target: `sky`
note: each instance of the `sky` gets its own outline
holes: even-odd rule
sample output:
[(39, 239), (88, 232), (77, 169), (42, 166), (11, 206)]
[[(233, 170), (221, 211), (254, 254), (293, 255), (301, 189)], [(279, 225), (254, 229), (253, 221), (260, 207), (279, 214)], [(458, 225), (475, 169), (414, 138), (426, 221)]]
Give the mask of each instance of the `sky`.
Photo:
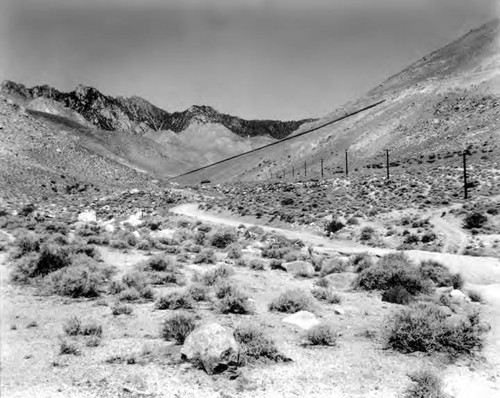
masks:
[(248, 118), (292, 120), (326, 115), (345, 102), (357, 98), (387, 78), (430, 52), (447, 44), (473, 28), (478, 27), (496, 15), (498, 0), (0, 0), (0, 50), (4, 55), (0, 60), (0, 79), (10, 79), (27, 85), (48, 84), (64, 91), (72, 90), (78, 84), (91, 85), (107, 95), (140, 96), (168, 111), (181, 111), (195, 104), (211, 105), (222, 112)]

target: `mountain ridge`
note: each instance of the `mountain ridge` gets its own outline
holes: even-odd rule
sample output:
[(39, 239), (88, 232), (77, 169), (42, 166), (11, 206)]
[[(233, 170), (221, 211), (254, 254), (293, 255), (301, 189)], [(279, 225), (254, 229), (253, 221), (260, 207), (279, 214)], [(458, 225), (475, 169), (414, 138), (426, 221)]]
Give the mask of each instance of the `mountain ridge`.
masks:
[(73, 91), (65, 92), (60, 91), (48, 85), (40, 85), (29, 88), (20, 83), (7, 80), (1, 84), (0, 91), (9, 96), (14, 96), (17, 100), (29, 105), (30, 101), (40, 98), (44, 98), (55, 101), (83, 116), (89, 122), (97, 128), (110, 131), (130, 131), (136, 134), (143, 134), (153, 131), (169, 130), (178, 133), (186, 130), (193, 121), (205, 123), (219, 123), (241, 137), (252, 137), (266, 135), (278, 139), (286, 137), (302, 125), (316, 119), (306, 119), (294, 121), (264, 120), (248, 120), (219, 112), (209, 105), (194, 105), (184, 111), (176, 112), (168, 112), (137, 96), (127, 98), (122, 96), (113, 97), (105, 95), (95, 88), (79, 84)]

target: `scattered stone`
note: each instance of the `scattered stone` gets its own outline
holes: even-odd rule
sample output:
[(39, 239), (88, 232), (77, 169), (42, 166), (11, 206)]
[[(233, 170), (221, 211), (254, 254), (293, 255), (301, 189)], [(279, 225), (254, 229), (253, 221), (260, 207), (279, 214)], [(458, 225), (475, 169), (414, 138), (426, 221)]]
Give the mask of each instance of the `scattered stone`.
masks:
[(229, 365), (237, 363), (239, 348), (231, 330), (216, 323), (207, 323), (197, 328), (188, 335), (181, 350), (182, 358), (192, 362), (200, 364), (208, 374), (213, 374), (223, 372)]
[(82, 211), (78, 216), (78, 221), (84, 222), (86, 223), (93, 222), (97, 222), (97, 216), (95, 211), (93, 210)]
[(313, 265), (311, 263), (303, 261), (292, 261), (294, 262), (283, 263), (282, 265), (287, 271), (288, 272), (297, 275), (309, 277), (312, 277), (315, 273)]
[(459, 290), (455, 289), (456, 290), (452, 290), (449, 294), (449, 298), (450, 297), (452, 302), (457, 303), (461, 303), (470, 301), (470, 300), (464, 293)]
[(300, 311), (296, 313), (286, 317), (282, 319), (283, 322), (292, 324), (297, 326), (302, 329), (307, 330), (321, 323), (314, 314), (310, 312), (306, 311)]

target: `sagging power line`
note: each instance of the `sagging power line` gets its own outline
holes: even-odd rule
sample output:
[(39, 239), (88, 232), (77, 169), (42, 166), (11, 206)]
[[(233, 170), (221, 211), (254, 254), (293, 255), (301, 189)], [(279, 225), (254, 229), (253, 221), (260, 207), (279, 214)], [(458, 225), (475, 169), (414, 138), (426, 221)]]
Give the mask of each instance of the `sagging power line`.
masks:
[(193, 170), (187, 172), (168, 179), (167, 181), (169, 181), (201, 171), (220, 164), (264, 149), (302, 136), (316, 131), (320, 129), (338, 122), (358, 114), (364, 112), (381, 104), (386, 101), (385, 99), (375, 103), (358, 110), (345, 115), (338, 118), (302, 132), (292, 136), (289, 136), (285, 138), (263, 146), (258, 148), (253, 149), (216, 162)]

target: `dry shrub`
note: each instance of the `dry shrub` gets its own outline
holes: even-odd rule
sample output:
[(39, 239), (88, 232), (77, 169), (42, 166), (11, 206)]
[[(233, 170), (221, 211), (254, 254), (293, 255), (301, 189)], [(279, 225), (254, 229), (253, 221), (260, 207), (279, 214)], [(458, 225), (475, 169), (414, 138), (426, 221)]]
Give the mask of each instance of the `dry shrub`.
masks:
[(314, 345), (331, 346), (335, 346), (337, 341), (338, 334), (332, 325), (326, 323), (322, 323), (313, 327), (306, 332), (306, 338), (309, 344)]
[(161, 332), (161, 336), (166, 340), (174, 340), (178, 344), (183, 344), (187, 336), (195, 329), (196, 323), (196, 319), (194, 315), (188, 313), (182, 312), (175, 312), (175, 313), (167, 317), (164, 321), (162, 325)]
[(311, 296), (304, 291), (299, 289), (291, 289), (286, 291), (279, 296), (275, 299), (269, 304), (269, 308), (271, 311), (275, 311), (287, 313), (295, 313), (302, 310), (310, 311), (314, 309), (313, 301)]

